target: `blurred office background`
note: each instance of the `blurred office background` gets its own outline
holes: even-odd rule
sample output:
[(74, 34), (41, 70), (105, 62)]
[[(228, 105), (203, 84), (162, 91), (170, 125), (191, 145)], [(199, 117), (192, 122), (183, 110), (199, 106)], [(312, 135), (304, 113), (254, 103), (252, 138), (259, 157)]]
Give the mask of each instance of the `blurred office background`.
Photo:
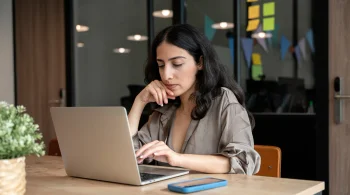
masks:
[[(245, 0), (106, 0), (54, 0), (50, 1), (40, 0), (1, 0), (0, 5), (1, 44), (0, 89), (1, 99), (11, 103), (24, 104), (39, 123), (44, 134), (46, 145), (55, 135), (49, 115), (49, 106), (124, 106), (128, 112), (135, 97), (145, 87), (143, 70), (147, 57), (150, 43), (159, 30), (176, 23), (188, 23), (196, 27), (210, 39), (222, 63), (227, 66), (230, 74), (243, 87), (246, 97), (246, 107), (254, 114), (256, 126), (253, 132), (256, 144), (273, 145), (282, 148), (282, 177), (305, 179), (324, 179), (329, 174), (321, 170), (328, 165), (320, 164), (322, 160), (327, 160), (329, 154), (322, 154), (318, 151), (327, 147), (324, 143), (326, 132), (320, 120), (324, 113), (318, 102), (323, 98), (322, 84), (325, 79), (322, 67), (327, 66), (319, 62), (322, 56), (319, 52), (327, 40), (321, 21), (315, 19), (316, 13), (326, 5), (316, 4), (316, 0), (262, 0), (250, 3)], [(140, 126), (144, 124), (152, 110), (150, 105), (143, 113)], [(251, 6), (259, 6), (259, 16), (250, 16)], [(246, 29), (256, 18), (261, 22), (252, 31)], [(273, 3), (273, 9), (264, 10), (264, 4)], [(270, 19), (270, 26), (263, 26), (265, 19)]]

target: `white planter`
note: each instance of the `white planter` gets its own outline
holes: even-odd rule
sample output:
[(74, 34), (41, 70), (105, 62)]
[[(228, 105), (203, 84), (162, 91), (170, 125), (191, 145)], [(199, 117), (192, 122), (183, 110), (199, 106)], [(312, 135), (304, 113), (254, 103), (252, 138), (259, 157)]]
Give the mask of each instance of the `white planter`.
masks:
[(25, 158), (26, 157), (21, 157), (13, 159), (1, 160), (0, 161), (0, 195), (21, 195), (25, 194), (26, 185)]

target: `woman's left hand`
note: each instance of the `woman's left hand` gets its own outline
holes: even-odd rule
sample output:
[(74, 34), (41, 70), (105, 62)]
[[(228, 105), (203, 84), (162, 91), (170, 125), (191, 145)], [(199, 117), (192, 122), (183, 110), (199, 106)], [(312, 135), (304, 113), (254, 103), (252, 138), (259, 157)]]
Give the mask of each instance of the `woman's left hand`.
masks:
[(143, 160), (147, 158), (152, 158), (155, 160), (165, 163), (167, 163), (172, 166), (178, 166), (181, 156), (181, 154), (177, 153), (172, 150), (162, 141), (155, 140), (155, 141), (149, 143), (140, 148), (136, 153), (136, 156), (138, 163), (142, 163)]

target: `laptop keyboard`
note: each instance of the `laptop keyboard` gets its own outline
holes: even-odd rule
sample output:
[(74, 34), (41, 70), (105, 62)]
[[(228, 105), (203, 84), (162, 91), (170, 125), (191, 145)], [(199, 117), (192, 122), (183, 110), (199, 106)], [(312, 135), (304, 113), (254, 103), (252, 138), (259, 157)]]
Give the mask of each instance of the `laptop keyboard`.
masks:
[(160, 178), (166, 176), (164, 175), (155, 174), (145, 173), (140, 173), (141, 181), (146, 181), (148, 180)]

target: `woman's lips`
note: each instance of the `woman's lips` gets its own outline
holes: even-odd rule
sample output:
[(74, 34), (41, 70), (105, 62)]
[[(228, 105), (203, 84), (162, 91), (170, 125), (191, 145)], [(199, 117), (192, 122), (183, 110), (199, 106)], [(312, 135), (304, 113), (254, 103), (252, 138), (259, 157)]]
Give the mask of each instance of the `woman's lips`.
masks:
[(175, 84), (165, 84), (165, 86), (169, 89), (173, 89), (177, 87), (179, 85)]

